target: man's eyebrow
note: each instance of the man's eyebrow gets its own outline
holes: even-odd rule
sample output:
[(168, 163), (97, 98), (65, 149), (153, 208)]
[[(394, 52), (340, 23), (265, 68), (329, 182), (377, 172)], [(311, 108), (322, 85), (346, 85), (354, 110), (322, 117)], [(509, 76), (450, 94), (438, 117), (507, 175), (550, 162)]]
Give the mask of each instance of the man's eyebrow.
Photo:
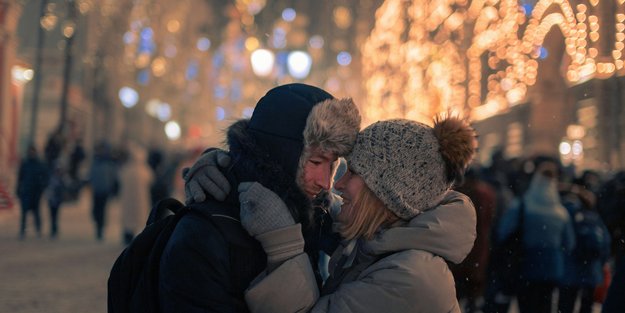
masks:
[(327, 161), (332, 161), (334, 160), (334, 156), (330, 153), (326, 153), (328, 154), (322, 154), (321, 157), (322, 158)]

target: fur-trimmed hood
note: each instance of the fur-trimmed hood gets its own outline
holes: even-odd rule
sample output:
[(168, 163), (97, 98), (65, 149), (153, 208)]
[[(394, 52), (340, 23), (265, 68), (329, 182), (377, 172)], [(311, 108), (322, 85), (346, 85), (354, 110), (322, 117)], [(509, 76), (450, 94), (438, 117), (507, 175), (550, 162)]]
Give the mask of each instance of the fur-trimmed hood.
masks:
[(303, 133), (304, 141), (304, 147), (299, 163), (298, 172), (302, 171), (304, 163), (307, 160), (315, 148), (325, 152), (335, 153), (338, 157), (346, 156), (351, 152), (360, 129), (361, 117), (357, 107), (351, 98), (345, 98), (343, 99), (332, 99), (326, 100), (314, 106), (308, 116), (305, 128)]
[(301, 174), (305, 162), (314, 148), (327, 152), (335, 153), (339, 156), (346, 156), (352, 149), (360, 127), (361, 119), (358, 109), (351, 99), (328, 99), (314, 106), (307, 118), (303, 133), (304, 147), (300, 156), (298, 169), (295, 178), (278, 161), (273, 159), (268, 151), (255, 140), (257, 133), (249, 130), (249, 120), (239, 120), (229, 127), (227, 134), (227, 142), (234, 161), (231, 167), (236, 174), (239, 182), (248, 181), (257, 181), (278, 194), (285, 202), (289, 208), (295, 220), (301, 222), (304, 226), (308, 225), (311, 217), (310, 202), (296, 183)]
[[(310, 202), (306, 196), (299, 187), (298, 180), (302, 175), (303, 167), (310, 154), (315, 148), (325, 152), (330, 152), (342, 156), (347, 155), (352, 149), (360, 127), (361, 118), (357, 107), (351, 99), (328, 99), (313, 105), (308, 114), (303, 132), (297, 135), (297, 127), (293, 127), (290, 138), (270, 133), (262, 129), (264, 125), (270, 122), (268, 116), (257, 119), (253, 128), (254, 122), (249, 120), (239, 120), (228, 128), (226, 141), (233, 159), (231, 169), (235, 174), (237, 181), (235, 186), (244, 181), (256, 181), (278, 194), (286, 203), (296, 221), (301, 223), (305, 229), (310, 223), (312, 213)], [(272, 104), (268, 102), (263, 104), (263, 110), (268, 110)], [(295, 173), (288, 164), (298, 164)], [(269, 114), (266, 112), (260, 112), (261, 116)], [(282, 122), (278, 120), (273, 123)]]
[(357, 134), (360, 129), (361, 119), (358, 109), (351, 98), (345, 98), (343, 99), (334, 99), (326, 100), (313, 107), (307, 119), (306, 126), (303, 133), (305, 148), (313, 147), (317, 147), (324, 151), (333, 152), (340, 156), (344, 156), (350, 153), (355, 143)]

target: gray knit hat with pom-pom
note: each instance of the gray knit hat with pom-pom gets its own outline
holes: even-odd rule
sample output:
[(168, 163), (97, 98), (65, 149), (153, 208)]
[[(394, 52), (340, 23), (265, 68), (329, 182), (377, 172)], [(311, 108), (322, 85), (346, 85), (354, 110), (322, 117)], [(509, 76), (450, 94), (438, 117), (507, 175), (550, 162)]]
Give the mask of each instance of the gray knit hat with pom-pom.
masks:
[(466, 121), (455, 117), (436, 118), (433, 127), (410, 120), (400, 119), (376, 122), (363, 130), (358, 134), (355, 146), (347, 159), (350, 169), (363, 178), (366, 184), (381, 201), (393, 212), (402, 219), (408, 220), (422, 212), (439, 204), (456, 179), (460, 178), (473, 157), (477, 147), (475, 132)]

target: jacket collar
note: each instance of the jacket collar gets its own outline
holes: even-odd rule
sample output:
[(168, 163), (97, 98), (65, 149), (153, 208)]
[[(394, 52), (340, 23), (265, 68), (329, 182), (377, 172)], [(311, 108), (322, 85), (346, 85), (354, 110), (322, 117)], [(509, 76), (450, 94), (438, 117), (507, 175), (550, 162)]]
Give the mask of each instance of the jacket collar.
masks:
[(454, 191), (448, 191), (439, 205), (418, 215), (409, 221), (381, 231), (372, 240), (363, 242), (363, 253), (378, 255), (391, 252), (413, 249), (423, 250), (439, 256), (450, 262), (459, 263), (465, 258), (472, 249), (476, 235), (476, 212), (471, 200), (464, 194)]

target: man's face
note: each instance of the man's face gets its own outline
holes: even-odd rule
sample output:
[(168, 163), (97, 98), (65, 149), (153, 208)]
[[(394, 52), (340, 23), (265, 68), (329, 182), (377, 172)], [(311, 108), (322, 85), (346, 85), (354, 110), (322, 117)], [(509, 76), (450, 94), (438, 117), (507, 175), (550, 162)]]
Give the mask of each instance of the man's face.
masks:
[(320, 151), (319, 149), (314, 148), (311, 152), (310, 156), (303, 166), (303, 172), (300, 181), (300, 188), (302, 189), (309, 199), (313, 199), (322, 189), (330, 190), (332, 177), (338, 156), (334, 153)]

